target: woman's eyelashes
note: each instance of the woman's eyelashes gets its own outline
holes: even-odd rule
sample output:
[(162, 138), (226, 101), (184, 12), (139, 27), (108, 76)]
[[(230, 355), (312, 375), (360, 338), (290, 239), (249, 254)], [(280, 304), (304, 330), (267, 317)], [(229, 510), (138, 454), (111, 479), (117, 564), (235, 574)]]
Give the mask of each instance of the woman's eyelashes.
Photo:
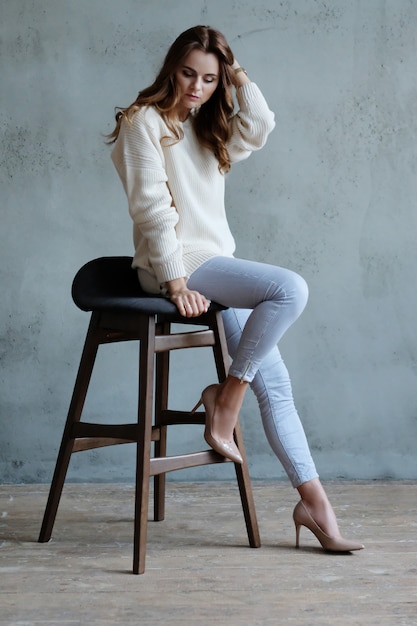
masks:
[[(195, 74), (194, 73), (187, 70), (183, 70), (183, 75), (187, 78), (191, 78), (195, 77)], [(213, 76), (209, 76), (207, 77), (203, 77), (204, 82), (208, 83), (208, 84), (212, 83), (217, 79)]]

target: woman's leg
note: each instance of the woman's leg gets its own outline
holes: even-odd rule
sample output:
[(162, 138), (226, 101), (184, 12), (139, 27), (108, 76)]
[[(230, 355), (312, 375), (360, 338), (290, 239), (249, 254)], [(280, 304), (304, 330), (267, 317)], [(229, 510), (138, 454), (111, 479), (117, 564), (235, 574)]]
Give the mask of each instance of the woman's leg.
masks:
[(210, 440), (219, 441), (220, 447), (225, 445), (233, 446), (233, 433), (247, 385), (252, 381), (265, 357), (274, 349), (285, 332), (301, 313), (307, 301), (308, 291), (305, 281), (298, 275), (290, 270), (261, 263), (226, 257), (214, 257), (206, 262), (192, 274), (188, 281), (188, 288), (198, 290), (208, 298), (229, 307), (242, 308), (251, 310), (236, 348), (226, 381), (217, 388), (217, 396), (213, 398), (214, 389), (205, 392), (206, 403), (212, 406), (207, 408), (210, 415)]
[(208, 298), (229, 307), (252, 309), (235, 352), (227, 379), (218, 389), (211, 425), (213, 438), (226, 442), (231, 442), (234, 429), (247, 385), (254, 377), (263, 360), (276, 345), (287, 329), (297, 318), (305, 307), (308, 291), (305, 281), (300, 276), (289, 270), (261, 263), (226, 257), (214, 257), (206, 262), (192, 274), (188, 281), (188, 288), (198, 290)]

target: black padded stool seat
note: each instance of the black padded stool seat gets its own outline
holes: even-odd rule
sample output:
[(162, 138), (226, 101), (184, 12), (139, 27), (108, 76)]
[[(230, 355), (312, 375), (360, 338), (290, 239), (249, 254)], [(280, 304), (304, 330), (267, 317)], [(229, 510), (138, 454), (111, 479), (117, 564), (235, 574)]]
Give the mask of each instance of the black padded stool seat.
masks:
[[(178, 313), (177, 307), (168, 299), (159, 295), (154, 296), (144, 292), (139, 283), (136, 271), (131, 269), (132, 257), (103, 257), (89, 262), (80, 269), (74, 279), (72, 287), (72, 296), (76, 305), (83, 311), (106, 311), (130, 313), (163, 314), (173, 319), (184, 320)], [(213, 310), (220, 310), (226, 308), (213, 304)]]
[[(166, 483), (165, 478), (167, 472), (201, 465), (230, 462), (211, 449), (167, 457), (167, 429), (177, 424), (204, 424), (204, 413), (190, 414), (189, 410), (176, 411), (168, 409), (170, 351), (176, 349), (212, 347), (219, 382), (226, 378), (229, 361), (221, 313), (222, 306), (212, 303), (208, 312), (197, 318), (185, 318), (180, 316), (175, 305), (162, 296), (151, 296), (144, 292), (139, 285), (136, 272), (131, 267), (132, 257), (104, 257), (89, 262), (78, 271), (72, 284), (72, 294), (75, 304), (82, 310), (91, 312), (90, 322), (78, 371), (38, 542), (45, 542), (50, 540), (69, 463), (73, 453), (106, 446), (132, 443), (136, 445), (136, 468), (133, 573), (141, 575), (145, 570), (149, 490), (150, 477), (154, 477), (154, 521), (164, 520)], [(133, 423), (100, 424), (80, 421), (99, 345), (132, 340), (139, 341), (138, 403), (137, 420)], [(250, 547), (260, 547), (260, 539), (240, 423), (235, 428), (235, 439), (243, 458), (243, 464), (235, 464), (236, 473)], [(188, 326), (187, 332), (172, 332), (171, 323)], [(204, 329), (189, 329), (190, 324)]]

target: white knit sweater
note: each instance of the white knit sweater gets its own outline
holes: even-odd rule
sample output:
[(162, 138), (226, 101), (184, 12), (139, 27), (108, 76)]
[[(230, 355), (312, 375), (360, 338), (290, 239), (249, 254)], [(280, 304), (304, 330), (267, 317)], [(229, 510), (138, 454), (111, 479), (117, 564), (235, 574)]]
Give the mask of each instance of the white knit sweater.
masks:
[[(182, 140), (174, 143), (166, 138), (172, 135), (155, 107), (143, 107), (134, 115), (131, 124), (123, 120), (118, 138), (112, 152), (112, 159), (123, 184), (128, 200), (129, 211), (134, 223), (133, 234), (135, 253), (132, 266), (138, 269), (139, 278), (144, 288), (149, 291), (158, 292), (165, 281), (188, 276), (204, 262), (214, 256), (233, 256), (235, 243), (227, 221), (224, 202), (224, 188), (225, 176), (219, 172), (217, 159), (209, 149), (201, 146), (194, 134), (191, 115), (182, 125), (184, 136)], [(227, 147), (231, 161), (235, 162), (247, 158), (253, 150), (261, 149), (274, 126), (274, 117), (258, 87), (253, 83), (248, 83), (237, 89), (238, 111), (231, 121), (232, 133)]]

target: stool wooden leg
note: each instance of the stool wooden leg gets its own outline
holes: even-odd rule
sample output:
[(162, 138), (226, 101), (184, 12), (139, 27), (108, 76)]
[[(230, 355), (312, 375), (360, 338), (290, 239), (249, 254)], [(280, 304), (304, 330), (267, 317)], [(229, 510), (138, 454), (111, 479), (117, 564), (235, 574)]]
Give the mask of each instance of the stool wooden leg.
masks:
[[(243, 439), (240, 423), (238, 422), (235, 429), (235, 440), (243, 459), (243, 464), (235, 464), (236, 473), (249, 541), (250, 546), (255, 548), (260, 547), (261, 543), (253, 495)], [(219, 381), (224, 380), (227, 376), (229, 357), (221, 312), (217, 312), (215, 322), (213, 328), (216, 338), (216, 342), (213, 349)]]
[(253, 548), (259, 548), (261, 544), (260, 536), (255, 507), (252, 489), (243, 439), (240, 423), (238, 422), (235, 429), (235, 440), (243, 459), (243, 464), (235, 464), (235, 467), (242, 505), (249, 541), (249, 545)]
[[(168, 405), (169, 369), (170, 353), (169, 351), (156, 354), (156, 372), (155, 395), (155, 425), (159, 431), (159, 438), (155, 443), (155, 457), (165, 457), (167, 453), (167, 427), (160, 424), (160, 418), (161, 412), (167, 409)], [(165, 513), (166, 473), (162, 473), (154, 476), (154, 521), (164, 521)], [(164, 327), (163, 333), (168, 335), (169, 329)]]
[(60, 448), (51, 485), (38, 541), (42, 543), (50, 540), (55, 519), (73, 448), (72, 428), (74, 423), (80, 420), (99, 344), (97, 338), (98, 315), (93, 313), (91, 318), (77, 375)]
[(155, 318), (151, 316), (146, 316), (143, 323), (146, 330), (141, 337), (139, 351), (139, 394), (138, 417), (137, 453), (136, 472), (135, 509), (134, 536), (133, 574), (143, 574), (145, 570), (147, 531), (151, 449), (153, 405), (155, 335)]

